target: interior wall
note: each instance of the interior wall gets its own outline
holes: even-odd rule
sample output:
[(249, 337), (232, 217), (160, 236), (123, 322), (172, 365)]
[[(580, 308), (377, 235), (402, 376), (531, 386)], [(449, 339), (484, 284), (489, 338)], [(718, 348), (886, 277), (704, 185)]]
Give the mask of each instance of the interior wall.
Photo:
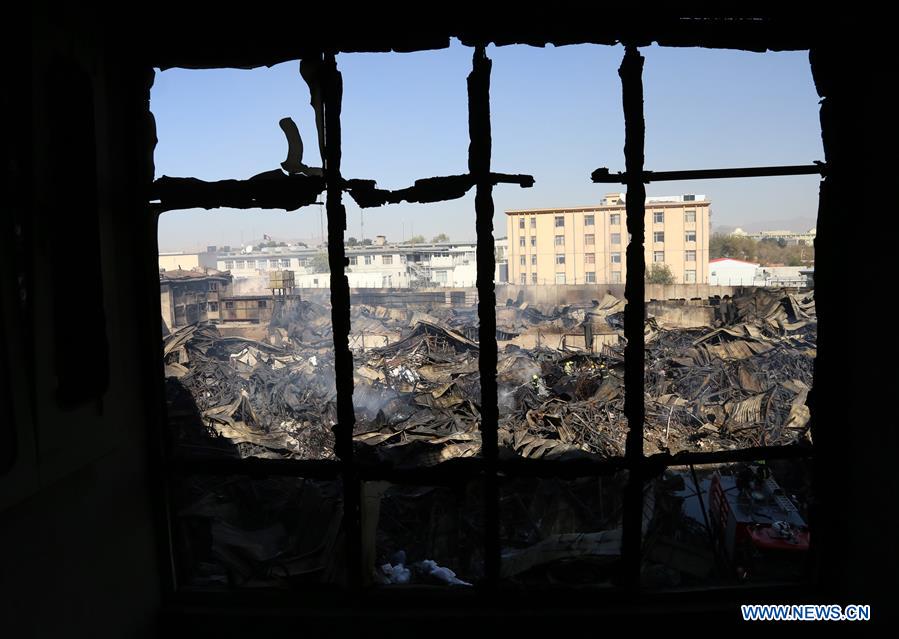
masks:
[[(148, 80), (104, 52), (104, 38), (91, 30), (91, 15), (73, 23), (37, 8), (32, 15), (20, 16), (18, 37), (3, 43), (15, 72), (4, 90), (12, 97), (3, 105), (12, 117), (10, 147), (0, 147), (16, 171), (8, 187), (16, 194), (12, 238), (4, 228), (3, 338), (11, 361), (11, 404), (17, 427), (13, 465), (0, 479), (0, 632), (5, 637), (153, 637), (162, 591), (159, 544), (151, 483), (152, 450), (149, 435), (156, 412), (153, 386), (138, 365), (146, 335), (160, 334), (159, 307), (148, 310), (142, 280), (145, 246), (155, 243), (155, 225), (136, 218), (145, 207), (137, 181), (151, 170), (137, 126), (147, 123), (134, 116), (147, 106)], [(90, 260), (70, 260), (89, 243)], [(152, 233), (153, 243), (141, 239), (142, 233)]]

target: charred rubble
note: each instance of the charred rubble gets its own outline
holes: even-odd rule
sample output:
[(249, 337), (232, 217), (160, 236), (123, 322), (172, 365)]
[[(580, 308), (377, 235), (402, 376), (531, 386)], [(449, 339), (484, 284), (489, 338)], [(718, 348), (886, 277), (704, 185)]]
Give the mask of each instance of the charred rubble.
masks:
[[(665, 328), (651, 316), (645, 322), (646, 348), (644, 453), (702, 451), (807, 442), (809, 414), (805, 402), (812, 379), (816, 326), (813, 296), (763, 291), (718, 305), (714, 327)], [(329, 308), (305, 301), (296, 303), (286, 318), (269, 327), (265, 341), (224, 335), (211, 323), (190, 325), (164, 337), (164, 352), (172, 435), (177, 454), (306, 459), (334, 459), (335, 385)], [(355, 441), (359, 458), (401, 466), (425, 466), (480, 453), (480, 387), (477, 318), (473, 310), (431, 307), (428, 312), (356, 305), (353, 310)], [(624, 302), (608, 296), (600, 303), (538, 309), (521, 303), (498, 308), (499, 441), (502, 455), (535, 458), (617, 457), (623, 455), (627, 425), (624, 411), (623, 362), (624, 340), (619, 322)]]
[[(757, 290), (750, 296), (718, 302), (709, 308), (712, 326), (673, 328), (661, 317), (646, 318), (644, 453), (719, 450), (810, 441), (806, 397), (812, 381), (816, 324), (813, 295)], [(278, 306), (263, 340), (227, 334), (235, 329), (204, 323), (187, 326), (163, 337), (171, 442), (175, 456), (220, 456), (283, 459), (334, 459), (334, 426), (337, 421), (330, 309), (307, 300)], [(357, 304), (353, 309), (355, 452), (357, 461), (408, 469), (480, 454), (479, 332), (474, 308), (401, 309)], [(609, 295), (591, 304), (539, 308), (511, 301), (497, 309), (499, 440), (501, 457), (543, 459), (612, 458), (623, 456), (628, 423), (624, 414), (622, 301)], [(266, 585), (340, 581), (339, 534), (343, 503), (333, 481), (199, 477), (186, 484), (178, 516), (186, 541), (183, 554), (194, 584)], [(503, 578), (519, 583), (594, 583), (608, 579), (620, 551), (622, 473), (610, 477), (574, 480), (523, 478), (506, 481), (500, 494)], [(364, 547), (373, 583), (470, 584), (482, 577), (482, 491), (477, 485), (416, 487), (372, 482), (364, 483), (363, 512), (369, 512)], [(679, 507), (664, 494), (653, 498), (658, 514)], [(297, 526), (298, 508), (312, 529)]]

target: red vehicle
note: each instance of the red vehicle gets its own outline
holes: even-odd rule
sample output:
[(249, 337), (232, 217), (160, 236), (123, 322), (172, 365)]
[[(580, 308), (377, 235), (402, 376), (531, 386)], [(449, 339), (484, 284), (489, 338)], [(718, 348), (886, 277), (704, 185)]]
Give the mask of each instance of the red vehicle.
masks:
[(709, 493), (710, 523), (724, 554), (742, 579), (797, 579), (803, 576), (809, 545), (809, 529), (794, 503), (771, 476), (765, 465), (743, 467), (734, 474), (725, 474), (717, 470), (712, 478)]

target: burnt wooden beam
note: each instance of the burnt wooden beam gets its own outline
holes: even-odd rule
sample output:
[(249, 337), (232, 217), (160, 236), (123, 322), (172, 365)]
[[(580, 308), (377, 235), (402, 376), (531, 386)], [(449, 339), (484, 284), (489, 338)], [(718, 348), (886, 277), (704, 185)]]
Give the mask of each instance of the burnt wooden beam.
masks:
[[(374, 180), (351, 179), (345, 181), (345, 189), (361, 208), (377, 207), (386, 204), (395, 204), (404, 201), (412, 203), (429, 203), (459, 199), (465, 195), (475, 184), (475, 178), (469, 174), (445, 176), (416, 180), (412, 187), (392, 191), (377, 188)], [(528, 188), (534, 185), (534, 176), (490, 173), (490, 178), (493, 185), (501, 183), (517, 184), (523, 188)]]
[(672, 455), (668, 453), (660, 453), (646, 457), (644, 466), (647, 470), (646, 474), (651, 476), (658, 474), (667, 467), (709, 464), (748, 462), (767, 460), (786, 459), (799, 459), (813, 457), (815, 452), (809, 445), (792, 444), (783, 446), (766, 446), (707, 452), (683, 452)]
[(489, 93), (492, 62), (486, 55), (486, 46), (477, 46), (473, 55), (472, 70), (467, 79), (469, 116), (469, 172), (476, 184), (475, 207), (476, 211), (478, 316), (481, 339), (479, 354), (482, 454), (485, 461), (485, 578), (487, 587), (497, 585), (500, 576), (499, 493), (497, 472), (498, 446), (497, 354), (494, 276), (495, 254), (493, 231), (494, 204), (492, 196), (493, 178), (490, 171), (492, 148)]
[(622, 585), (633, 590), (639, 589), (643, 522), (643, 478), (642, 474), (644, 405), (644, 298), (645, 294), (644, 271), (644, 211), (645, 189), (641, 179), (643, 171), (645, 131), (642, 74), (644, 59), (635, 46), (627, 46), (619, 72), (621, 78), (625, 129), (624, 151), (627, 174), (626, 226), (631, 237), (626, 250), (626, 272), (624, 324), (624, 334), (627, 341), (625, 349), (625, 411), (629, 428), (626, 440), (626, 457), (629, 468), (629, 475), (624, 494), (622, 544)]
[[(813, 164), (803, 165), (734, 168), (709, 169), (676, 171), (642, 171), (642, 180), (645, 185), (652, 182), (688, 180), (720, 179), (803, 175), (826, 174), (827, 165), (821, 161)], [(625, 184), (628, 179), (628, 172), (618, 172), (613, 174), (606, 168), (600, 168), (591, 173), (591, 178), (594, 183), (618, 183)]]
[(326, 187), (323, 177), (299, 175), (286, 175), (278, 169), (244, 180), (205, 181), (194, 178), (181, 178), (164, 176), (154, 181), (150, 191), (150, 199), (157, 202), (151, 207), (158, 212), (198, 208), (206, 209), (225, 208), (246, 209), (255, 208), (278, 209), (292, 211), (314, 203)]
[(347, 577), (349, 588), (357, 591), (362, 585), (361, 485), (353, 460), (353, 444), (352, 440), (355, 418), (353, 403), (353, 360), (348, 340), (351, 325), (350, 314), (350, 291), (345, 271), (344, 233), (346, 228), (346, 211), (342, 201), (343, 179), (341, 175), (342, 143), (341, 133), (342, 79), (332, 52), (301, 68), (302, 74), (310, 83), (310, 91), (320, 128), (318, 132), (323, 149), (323, 172), (327, 191), (328, 256), (330, 271), (331, 314), (335, 356), (335, 381), (337, 397), (337, 423), (335, 427), (335, 451), (341, 463), (344, 495), (344, 528), (346, 535)]
[[(291, 476), (324, 479), (336, 479), (341, 475), (342, 463), (336, 460), (174, 457), (169, 463), (172, 471), (187, 475), (245, 475), (253, 477), (276, 476)], [(660, 453), (648, 456), (642, 462), (644, 478), (658, 476), (668, 467), (810, 458), (814, 457), (814, 449), (807, 445), (792, 444), (783, 446), (752, 447), (739, 449), (705, 452)], [(464, 482), (483, 476), (488, 466), (482, 456), (447, 460), (435, 466), (407, 468), (398, 468), (389, 464), (358, 464), (357, 469), (361, 479), (367, 481), (375, 480), (422, 485), (442, 484), (455, 481)], [(628, 468), (627, 459), (622, 457), (562, 460), (531, 459), (513, 457), (497, 461), (498, 472), (509, 477), (534, 477), (575, 479), (580, 477), (613, 475)]]

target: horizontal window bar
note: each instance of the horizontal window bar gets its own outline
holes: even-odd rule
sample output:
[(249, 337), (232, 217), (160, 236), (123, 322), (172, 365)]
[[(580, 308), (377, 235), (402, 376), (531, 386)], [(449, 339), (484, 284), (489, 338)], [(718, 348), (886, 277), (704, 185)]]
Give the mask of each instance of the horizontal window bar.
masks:
[(292, 211), (315, 203), (325, 188), (324, 180), (320, 176), (286, 175), (278, 170), (256, 176), (247, 180), (225, 180), (210, 182), (192, 178), (174, 178), (165, 176), (154, 181), (150, 192), (151, 210), (157, 213), (170, 210), (229, 208), (246, 209), (250, 208), (279, 209)]
[(646, 458), (644, 462), (647, 466), (656, 468), (660, 471), (665, 468), (671, 466), (742, 462), (761, 460), (806, 458), (814, 455), (814, 448), (803, 445), (788, 445), (786, 446), (777, 446), (757, 447), (709, 452), (686, 452), (673, 455), (663, 453), (652, 455)]
[[(642, 172), (644, 183), (667, 181), (734, 178), (765, 177), (820, 174), (825, 176), (826, 170), (826, 163), (816, 161), (813, 165), (804, 165), (735, 168), (707, 169), (676, 171), (646, 171)], [(594, 183), (618, 183), (625, 184), (629, 178), (627, 172), (620, 172), (613, 174), (606, 168), (600, 168), (592, 173), (591, 178)]]
[[(182, 474), (237, 475), (258, 476), (262, 475), (291, 476), (324, 479), (336, 479), (348, 466), (342, 462), (333, 460), (281, 460), (256, 458), (232, 459), (174, 458), (169, 463), (172, 471)], [(507, 477), (552, 477), (569, 478), (610, 475), (630, 467), (625, 457), (603, 459), (542, 460), (517, 458), (498, 460), (497, 471)], [(465, 458), (446, 461), (436, 466), (412, 468), (399, 468), (388, 465), (353, 464), (354, 470), (362, 480), (385, 480), (397, 483), (443, 483), (449, 480), (466, 480), (485, 472), (487, 467), (484, 458)], [(643, 461), (644, 467), (659, 471), (670, 466), (678, 466), (813, 457), (813, 447), (797, 445), (748, 448), (710, 452), (686, 452), (673, 455), (661, 453), (646, 457)]]
[(184, 475), (208, 475), (291, 476), (320, 479), (338, 479), (345, 464), (335, 460), (306, 460), (247, 458), (172, 458), (167, 464), (172, 472)]

